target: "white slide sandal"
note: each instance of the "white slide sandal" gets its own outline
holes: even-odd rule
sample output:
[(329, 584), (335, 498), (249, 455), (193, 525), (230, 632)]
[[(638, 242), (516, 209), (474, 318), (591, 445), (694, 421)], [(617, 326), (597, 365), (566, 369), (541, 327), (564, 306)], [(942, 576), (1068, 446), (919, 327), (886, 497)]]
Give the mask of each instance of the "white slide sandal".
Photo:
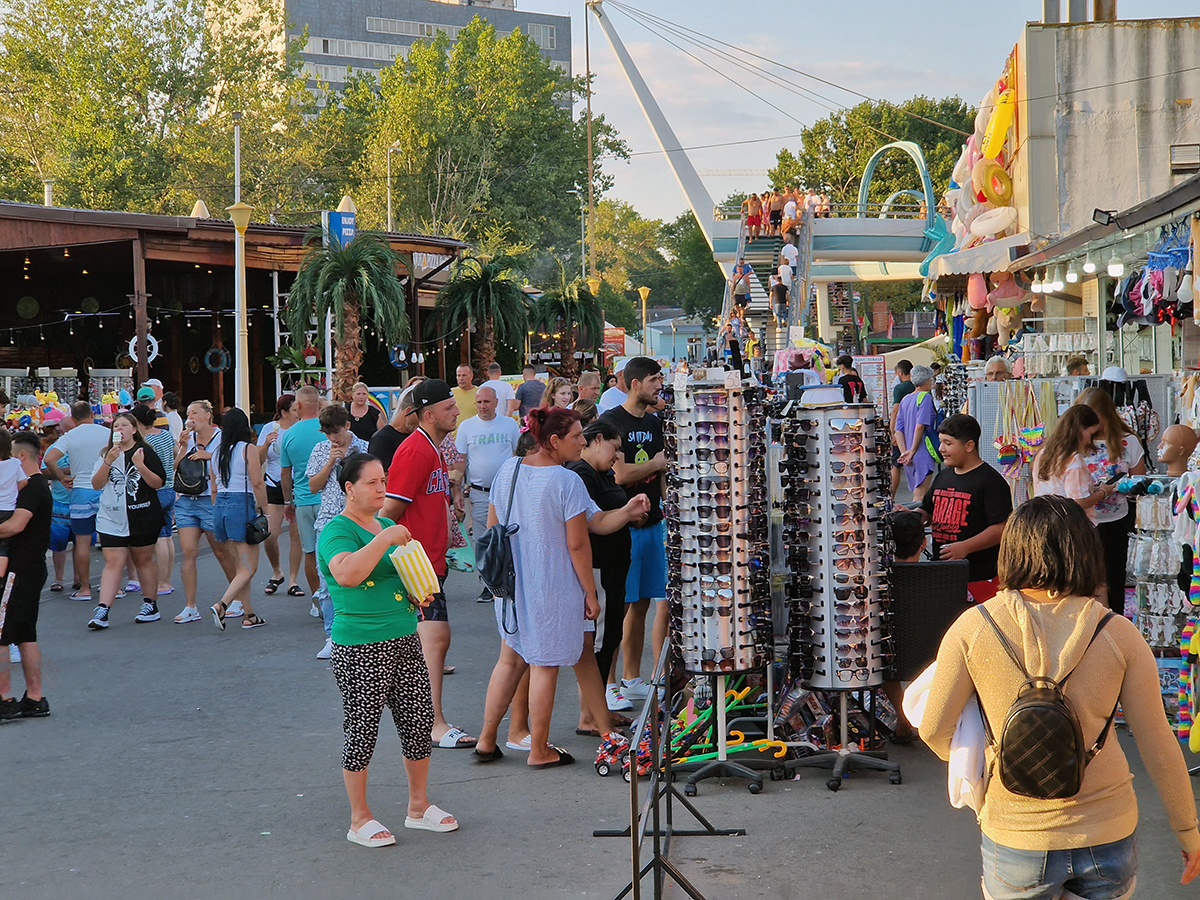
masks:
[(451, 815), (435, 805), (430, 804), (421, 818), (405, 817), (405, 828), (441, 833), (456, 831), (459, 827), (457, 820), (446, 824), (443, 820)]
[(350, 829), (347, 833), (347, 840), (365, 847), (372, 848), (393, 845), (397, 842), (394, 835), (383, 838), (375, 838), (374, 835), (389, 830), (378, 821), (373, 819), (367, 822), (356, 831)]

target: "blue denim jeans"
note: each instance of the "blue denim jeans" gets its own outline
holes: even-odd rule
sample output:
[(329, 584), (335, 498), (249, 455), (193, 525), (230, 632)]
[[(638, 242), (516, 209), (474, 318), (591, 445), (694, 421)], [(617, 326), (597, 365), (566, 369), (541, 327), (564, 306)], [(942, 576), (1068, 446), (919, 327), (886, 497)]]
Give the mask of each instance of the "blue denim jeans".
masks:
[(985, 900), (1057, 900), (1064, 897), (1074, 900), (1122, 900), (1132, 894), (1136, 885), (1137, 855), (1135, 835), (1112, 843), (1068, 850), (1038, 851), (1019, 850), (996, 844), (984, 834), (981, 849), (983, 868), (982, 883)]

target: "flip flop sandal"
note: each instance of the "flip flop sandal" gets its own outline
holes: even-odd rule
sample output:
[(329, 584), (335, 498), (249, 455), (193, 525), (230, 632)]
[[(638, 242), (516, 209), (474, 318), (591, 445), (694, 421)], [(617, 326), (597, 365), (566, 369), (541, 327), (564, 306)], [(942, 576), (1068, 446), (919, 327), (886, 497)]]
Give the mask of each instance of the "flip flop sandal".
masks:
[(554, 750), (558, 755), (558, 759), (552, 762), (536, 764), (529, 764), (529, 768), (538, 769), (545, 769), (569, 765), (575, 763), (575, 758), (569, 753), (563, 749), (552, 745), (550, 749)]
[(383, 838), (374, 838), (375, 834), (389, 830), (377, 820), (373, 819), (367, 822), (356, 831), (350, 829), (347, 833), (347, 840), (365, 847), (371, 848), (394, 845), (396, 840), (394, 835)]
[(63, 582), (59, 581), (54, 581), (50, 586), (50, 590), (53, 592), (60, 592), (64, 590), (64, 586)]
[(629, 717), (615, 712), (610, 712), (610, 727), (627, 727), (633, 724), (633, 720)]
[(93, 599), (91, 594), (83, 596), (80, 595), (80, 589), (77, 589), (69, 595), (69, 599), (86, 602), (90, 602)]
[(527, 735), (519, 742), (506, 741), (505, 746), (509, 749), (521, 752), (529, 752), (531, 748), (531, 735)]
[(456, 667), (452, 665), (444, 665), (443, 670), (443, 675), (447, 676), (455, 674), (456, 671)]
[(270, 595), (274, 595), (286, 579), (282, 578), (278, 579), (268, 579), (267, 585), (264, 589), (264, 594)]
[(431, 804), (420, 818), (406, 817), (405, 822), (405, 828), (441, 833), (455, 831), (460, 826), (456, 820), (448, 823), (443, 822), (444, 818), (454, 818), (435, 805)]
[[(433, 746), (442, 749), (469, 749), (474, 747), (478, 740), (470, 736), (461, 729), (452, 725), (439, 741), (434, 742)], [(466, 743), (461, 742), (463, 738), (467, 739)]]
[(601, 734), (597, 728), (589, 729), (591, 730), (586, 729), (576, 728), (575, 731), (576, 735), (600, 738)]
[(305, 591), (298, 585), (291, 585), (286, 592), (287, 596), (302, 597), (306, 596)]
[(473, 750), (472, 757), (475, 762), (484, 763), (492, 762), (504, 758), (504, 754), (497, 745), (492, 751), (483, 752), (477, 749)]
[(82, 581), (74, 581), (72, 585), (72, 591), (78, 591), (82, 588)]
[(224, 631), (226, 627), (224, 619), (227, 606), (219, 601), (209, 608), (214, 623), (219, 630)]
[(175, 587), (171, 586), (164, 589), (157, 589), (157, 596), (164, 596), (172, 594), (174, 592), (174, 588)]
[(243, 629), (247, 629), (265, 626), (268, 622), (256, 615), (252, 614), (244, 617), (241, 627)]

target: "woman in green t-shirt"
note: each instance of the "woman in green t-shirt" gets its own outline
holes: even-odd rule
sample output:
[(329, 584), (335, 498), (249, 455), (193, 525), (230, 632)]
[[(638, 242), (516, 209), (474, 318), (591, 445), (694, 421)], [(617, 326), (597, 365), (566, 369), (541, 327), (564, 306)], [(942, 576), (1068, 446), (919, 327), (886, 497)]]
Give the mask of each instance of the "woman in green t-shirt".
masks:
[(377, 516), (385, 500), (386, 474), (379, 460), (367, 454), (355, 453), (345, 458), (337, 481), (346, 495), (345, 510), (323, 528), (318, 547), (318, 563), (328, 583), (336, 614), (333, 623), (331, 664), (343, 698), (344, 728), (343, 775), (351, 807), (351, 825), (346, 839), (370, 848), (395, 844), (395, 836), (372, 816), (366, 800), (367, 769), (373, 753), (384, 706), (390, 709), (401, 740), (409, 789), (406, 828), (439, 832), (455, 831), (459, 825), (453, 817), (428, 801), (426, 794), (433, 716), (428, 672), (416, 630), (415, 609), (388, 554), (394, 546), (407, 544), (412, 538), (407, 528)]

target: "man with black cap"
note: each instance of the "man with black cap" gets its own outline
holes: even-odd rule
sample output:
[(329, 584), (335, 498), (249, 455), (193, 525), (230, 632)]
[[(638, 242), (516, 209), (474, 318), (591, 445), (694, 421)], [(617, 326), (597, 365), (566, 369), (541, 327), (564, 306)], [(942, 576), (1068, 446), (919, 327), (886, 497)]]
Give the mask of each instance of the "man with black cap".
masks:
[[(441, 379), (429, 379), (412, 389), (412, 411), (416, 418), (418, 428), (400, 444), (388, 471), (387, 494), (382, 515), (407, 528), (414, 538), (420, 541), (440, 580), (443, 584), (447, 573), (446, 554), (449, 544), (448, 505), (450, 501), (450, 479), (439, 447), (457, 425), (458, 407), (449, 385)], [(418, 608), (418, 632), (429, 672), (435, 722), (431, 734), (435, 746), (447, 749), (473, 747), (477, 740), (446, 721), (441, 702), (445, 659), (452, 638), (444, 592), (439, 592), (430, 605)]]

